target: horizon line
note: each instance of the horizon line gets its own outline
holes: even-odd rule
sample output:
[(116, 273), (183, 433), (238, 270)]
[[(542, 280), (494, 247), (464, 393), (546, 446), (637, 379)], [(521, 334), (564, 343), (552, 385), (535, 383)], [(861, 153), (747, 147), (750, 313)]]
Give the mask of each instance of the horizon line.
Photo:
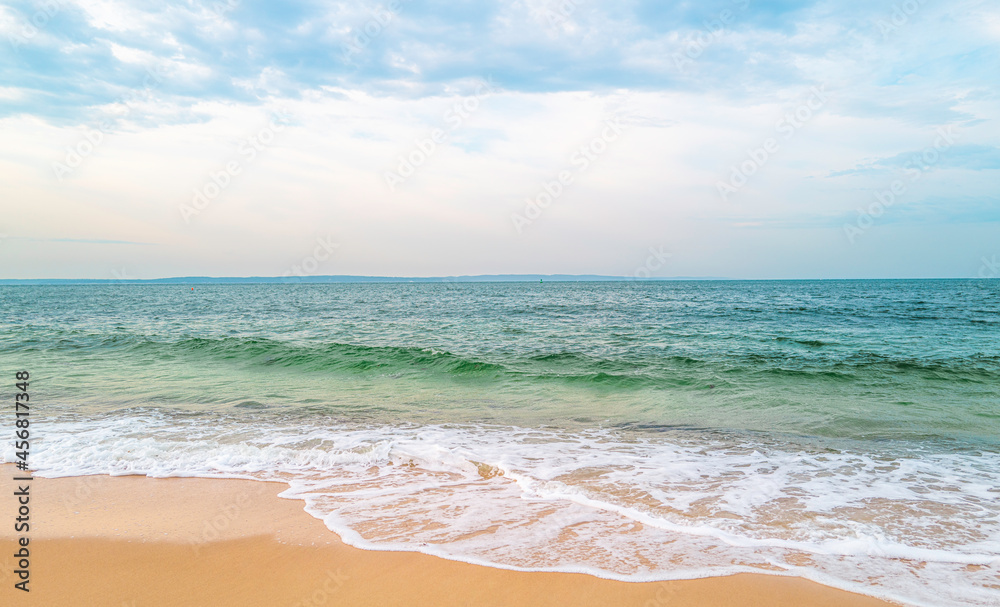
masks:
[(0, 285), (8, 286), (25, 285), (76, 285), (99, 284), (321, 284), (350, 283), (409, 283), (414, 282), (437, 283), (460, 282), (530, 282), (549, 280), (553, 282), (627, 282), (712, 281), (822, 281), (907, 280), (989, 280), (989, 277), (904, 277), (832, 278), (748, 278), (693, 276), (645, 277), (589, 274), (481, 274), (479, 275), (427, 276), (406, 277), (402, 276), (343, 275), (289, 276), (181, 276), (154, 278), (0, 278)]

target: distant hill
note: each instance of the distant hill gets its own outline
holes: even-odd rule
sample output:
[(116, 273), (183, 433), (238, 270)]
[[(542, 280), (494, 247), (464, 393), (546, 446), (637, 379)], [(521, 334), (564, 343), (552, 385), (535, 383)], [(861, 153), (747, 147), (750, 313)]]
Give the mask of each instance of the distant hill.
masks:
[(729, 280), (725, 278), (705, 277), (661, 277), (639, 278), (616, 276), (588, 275), (568, 275), (564, 274), (548, 275), (527, 274), (523, 275), (505, 274), (499, 275), (455, 276), (445, 277), (400, 277), (354, 276), (342, 275), (274, 277), (206, 277), (202, 276), (149, 279), (0, 279), (0, 285), (84, 285), (107, 284), (181, 284), (189, 285), (200, 284), (314, 284), (337, 283), (434, 283), (457, 282), (589, 282), (715, 280)]

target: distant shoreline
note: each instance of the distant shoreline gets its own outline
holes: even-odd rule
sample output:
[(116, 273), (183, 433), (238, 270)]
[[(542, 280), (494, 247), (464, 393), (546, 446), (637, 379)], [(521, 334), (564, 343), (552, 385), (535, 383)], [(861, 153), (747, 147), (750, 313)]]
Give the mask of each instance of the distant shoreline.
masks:
[(561, 274), (551, 275), (531, 274), (525, 275), (498, 275), (449, 276), (439, 277), (400, 277), (333, 275), (310, 276), (250, 277), (215, 277), (197, 276), (142, 279), (0, 279), (0, 285), (25, 284), (49, 285), (90, 284), (317, 284), (340, 283), (440, 283), (463, 282), (604, 282), (734, 280), (729, 278), (715, 277), (662, 277), (638, 278), (627, 276), (575, 275)]
[(941, 280), (989, 280), (975, 277), (931, 278), (741, 278), (715, 277), (657, 277), (639, 278), (627, 276), (577, 275), (488, 275), (433, 277), (402, 277), (356, 276), (345, 275), (272, 277), (211, 277), (199, 276), (144, 279), (0, 279), (0, 286), (35, 285), (42, 286), (151, 284), (174, 285), (277, 284), (392, 283), (527, 283), (550, 282), (682, 282), (686, 281), (773, 282), (848, 281), (918, 281)]

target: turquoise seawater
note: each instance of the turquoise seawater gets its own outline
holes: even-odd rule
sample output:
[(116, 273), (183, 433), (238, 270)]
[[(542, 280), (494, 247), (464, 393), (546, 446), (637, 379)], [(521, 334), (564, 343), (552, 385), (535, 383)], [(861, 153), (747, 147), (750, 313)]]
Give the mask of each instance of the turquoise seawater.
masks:
[[(793, 574), (918, 605), (1000, 605), (1000, 280), (886, 281), (708, 281), (700, 282), (297, 284), (36, 286), (0, 286), (0, 369), (31, 371), (36, 445), (33, 464), (41, 475), (113, 473), (281, 478), (312, 513), (356, 546), (415, 550), (502, 567), (572, 570), (625, 579), (662, 579), (754, 571)], [(2, 445), (3, 461), (13, 461), (13, 445)]]

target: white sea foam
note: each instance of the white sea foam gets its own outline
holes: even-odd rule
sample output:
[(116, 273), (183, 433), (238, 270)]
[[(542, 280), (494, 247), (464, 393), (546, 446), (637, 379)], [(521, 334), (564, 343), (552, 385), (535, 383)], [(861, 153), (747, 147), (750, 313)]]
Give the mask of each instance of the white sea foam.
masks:
[[(866, 453), (765, 442), (760, 438), (710, 436), (655, 438), (598, 430), (577, 432), (472, 426), (331, 426), (329, 420), (279, 427), (257, 420), (145, 411), (91, 418), (66, 416), (47, 420), (37, 433), (30, 461), (40, 477), (90, 474), (228, 477), (286, 481), (290, 488), (282, 496), (305, 501), (305, 508), (352, 545), (368, 549), (415, 550), (448, 558), (513, 569), (576, 571), (627, 581), (693, 578), (747, 571), (804, 576), (817, 581), (917, 605), (1000, 605), (1000, 457), (995, 453), (937, 453), (908, 448)], [(5, 442), (0, 453), (4, 462), (14, 461), (14, 448)]]

